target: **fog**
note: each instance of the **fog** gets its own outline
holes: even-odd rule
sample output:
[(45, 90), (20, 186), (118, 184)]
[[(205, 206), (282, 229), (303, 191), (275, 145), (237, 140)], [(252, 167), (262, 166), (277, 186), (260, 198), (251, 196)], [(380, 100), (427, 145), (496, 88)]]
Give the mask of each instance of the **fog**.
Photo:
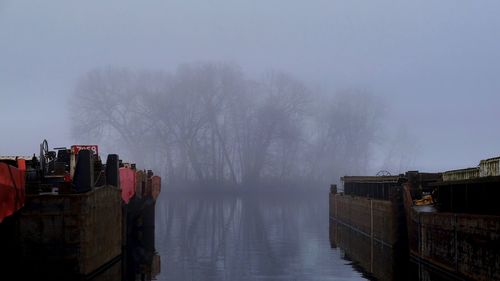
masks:
[[(368, 145), (371, 153), (359, 160), (368, 166), (363, 168), (369, 174), (385, 168), (395, 173), (405, 169), (433, 171), (477, 165), (478, 160), (499, 155), (500, 80), (496, 77), (500, 70), (500, 18), (500, 4), (496, 1), (425, 1), (411, 2), (389, 1), (182, 1), (86, 1), (82, 3), (63, 1), (0, 1), (0, 87), (1, 123), (0, 155), (33, 154), (44, 137), (52, 147), (65, 146), (83, 140), (71, 130), (80, 122), (75, 118), (74, 103), (82, 78), (96, 70), (125, 69), (134, 73), (149, 72), (175, 76), (181, 66), (208, 63), (232, 65), (241, 72), (245, 80), (265, 81), (270, 73), (283, 73), (304, 87), (306, 95), (315, 103), (351, 93), (364, 93), (380, 113), (380, 125), (374, 129), (376, 137)], [(132, 157), (133, 152), (125, 146), (111, 147), (107, 149)]]

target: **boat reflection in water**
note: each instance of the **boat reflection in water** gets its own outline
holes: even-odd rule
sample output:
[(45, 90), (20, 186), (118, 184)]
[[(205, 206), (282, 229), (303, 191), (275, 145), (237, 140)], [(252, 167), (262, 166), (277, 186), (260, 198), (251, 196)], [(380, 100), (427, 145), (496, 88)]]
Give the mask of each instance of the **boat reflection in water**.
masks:
[(403, 275), (406, 270), (406, 265), (391, 247), (385, 245), (362, 232), (354, 230), (349, 226), (335, 221), (330, 221), (330, 243), (332, 248), (339, 248), (344, 251), (344, 259), (351, 260), (356, 267), (369, 276), (382, 280), (403, 280)]
[(153, 257), (150, 264), (141, 262), (130, 264), (131, 263), (130, 259), (128, 262), (124, 260), (115, 264), (98, 275), (90, 279), (86, 279), (84, 280), (99, 281), (115, 281), (119, 280), (126, 281), (145, 281), (156, 280), (156, 277), (159, 272), (160, 262), (160, 257), (156, 253)]
[(434, 271), (426, 266), (408, 260), (408, 254), (400, 251), (398, 252), (389, 246), (385, 245), (365, 234), (344, 224), (330, 220), (330, 244), (332, 248), (342, 250), (344, 259), (352, 262), (353, 266), (365, 274), (368, 279), (387, 281), (405, 280), (416, 281), (448, 281), (457, 280), (449, 277), (444, 273)]
[[(121, 258), (118, 262), (98, 272), (92, 276), (87, 276), (84, 280), (101, 281), (121, 280), (124, 281), (138, 281), (155, 280), (160, 271), (161, 262), (160, 257), (157, 253), (155, 245), (156, 196), (150, 196), (152, 190), (156, 190), (149, 185), (154, 181), (149, 180), (143, 184), (140, 192), (141, 196), (134, 196), (122, 210), (125, 229), (123, 229), (123, 248)], [(152, 173), (148, 172), (149, 177), (151, 178)]]
[(141, 242), (136, 241), (133, 245), (129, 246), (121, 260), (98, 274), (86, 280), (97, 281), (113, 281), (117, 280), (128, 281), (144, 281), (155, 280), (160, 271), (161, 260), (160, 257), (153, 247), (152, 249), (147, 245), (149, 241)]

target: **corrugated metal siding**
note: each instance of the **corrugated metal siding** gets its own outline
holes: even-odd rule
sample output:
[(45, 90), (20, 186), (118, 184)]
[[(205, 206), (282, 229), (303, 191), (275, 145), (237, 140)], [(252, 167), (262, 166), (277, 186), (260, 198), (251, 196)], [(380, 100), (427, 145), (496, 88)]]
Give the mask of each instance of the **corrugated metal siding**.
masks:
[(481, 160), (480, 165), (480, 177), (496, 176), (500, 176), (500, 157), (496, 158), (494, 158), (485, 160)]
[(442, 173), (443, 181), (455, 181), (472, 179), (477, 178), (480, 176), (480, 171), (479, 167), (474, 167), (476, 168), (471, 168), (456, 170), (449, 171)]

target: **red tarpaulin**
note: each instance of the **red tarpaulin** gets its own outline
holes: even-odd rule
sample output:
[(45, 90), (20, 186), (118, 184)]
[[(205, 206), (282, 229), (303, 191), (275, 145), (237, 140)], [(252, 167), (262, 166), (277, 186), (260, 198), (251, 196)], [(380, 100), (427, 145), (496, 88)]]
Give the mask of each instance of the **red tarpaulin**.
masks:
[(23, 206), (25, 201), (25, 163), (23, 160), (22, 163), (19, 163), (19, 168), (14, 167), (6, 164), (7, 163), (0, 163), (0, 222), (2, 222), (4, 218), (13, 214)]
[(130, 199), (134, 196), (135, 192), (136, 178), (136, 172), (133, 170), (129, 168), (119, 168), (120, 176), (120, 186), (122, 190), (122, 200), (126, 203), (128, 203)]

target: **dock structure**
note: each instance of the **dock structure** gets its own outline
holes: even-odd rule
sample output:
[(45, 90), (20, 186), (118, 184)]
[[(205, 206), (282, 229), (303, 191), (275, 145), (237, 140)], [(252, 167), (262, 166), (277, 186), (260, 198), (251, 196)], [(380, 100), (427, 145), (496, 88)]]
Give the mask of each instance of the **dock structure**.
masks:
[(340, 193), (330, 193), (330, 217), (339, 223), (354, 228), (366, 236), (371, 238), (384, 245), (392, 248), (398, 240), (398, 233), (395, 232), (397, 224), (396, 218), (397, 214), (391, 197), (397, 196), (395, 194), (400, 186), (400, 176), (368, 177), (347, 176), (342, 178), (344, 185), (344, 191)]
[(389, 277), (389, 273), (394, 271), (397, 266), (394, 257), (400, 255), (402, 237), (406, 233), (400, 233), (398, 213), (398, 208), (403, 207), (395, 204), (400, 186), (401, 177), (397, 176), (367, 177), (347, 176), (342, 178), (344, 185), (343, 192), (338, 192), (336, 186), (332, 187), (330, 194), (330, 235), (331, 241), (343, 248), (349, 258), (356, 261), (366, 271), (378, 278), (385, 280), (396, 280)]
[[(360, 264), (363, 269), (376, 277), (386, 280), (398, 280), (398, 274), (387, 275), (387, 272), (397, 273), (402, 264), (398, 264), (396, 259), (405, 260), (409, 259), (425, 265), (440, 273), (462, 280), (500, 280), (500, 205), (497, 204), (500, 193), (500, 182), (499, 157), (480, 161), (479, 167), (449, 171), (442, 173), (423, 173), (412, 171), (396, 176), (346, 176), (342, 178), (343, 188), (332, 187), (330, 193), (330, 225), (332, 245), (343, 247), (348, 255)], [(394, 258), (388, 258), (387, 252)]]
[(417, 261), (447, 272), (451, 272), (460, 278), (474, 280), (500, 280), (500, 207), (498, 203), (500, 192), (500, 176), (495, 176), (482, 177), (452, 181), (439, 181), (430, 185), (434, 190), (433, 197), (435, 201), (433, 208), (429, 210), (428, 206), (413, 206), (407, 209), (410, 257)]
[(48, 273), (84, 275), (88, 275), (96, 271), (101, 267), (119, 258), (122, 252), (122, 219), (120, 190), (113, 186), (102, 186), (85, 193), (57, 195), (28, 195), (26, 205), (19, 213), (18, 230), (19, 258), (21, 262), (36, 266), (40, 273)]
[(36, 278), (40, 280), (79, 280), (97, 276), (127, 256), (137, 259), (137, 255), (128, 255), (131, 249), (140, 249), (142, 255), (141, 263), (152, 263), (155, 258), (154, 237), (155, 205), (161, 189), (161, 178), (153, 174), (151, 170), (137, 170), (134, 164), (123, 163), (116, 154), (109, 154), (105, 163), (101, 162), (97, 145), (75, 145), (70, 149), (58, 148), (58, 152), (48, 150), (48, 144), (46, 140), (41, 144), (40, 157), (24, 158), (0, 157), (0, 198), (8, 203), (9, 211), (0, 213), (0, 269), (20, 280)]

